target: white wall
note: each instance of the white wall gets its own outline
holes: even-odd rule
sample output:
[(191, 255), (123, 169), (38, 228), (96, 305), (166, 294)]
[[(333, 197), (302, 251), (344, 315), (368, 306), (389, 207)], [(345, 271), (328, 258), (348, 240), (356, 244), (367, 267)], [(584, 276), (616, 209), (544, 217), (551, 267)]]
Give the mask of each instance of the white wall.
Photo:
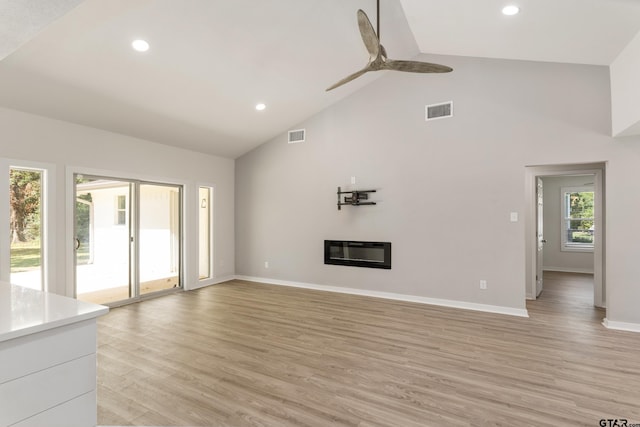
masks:
[[(92, 254), (92, 264), (107, 267), (114, 264), (123, 265), (121, 271), (128, 272), (129, 268), (129, 242), (130, 234), (128, 226), (115, 224), (115, 197), (122, 195), (126, 195), (127, 213), (130, 209), (129, 190), (129, 184), (125, 182), (122, 186), (114, 188), (105, 188), (97, 191), (93, 190), (88, 191), (92, 197), (94, 215), (93, 219)], [(127, 286), (129, 274), (125, 274), (123, 282), (116, 286)], [(127, 218), (127, 225), (130, 220)]]
[[(75, 200), (66, 193), (71, 171), (98, 172), (111, 174), (115, 177), (145, 179), (153, 181), (184, 184), (185, 188), (185, 287), (189, 288), (201, 285), (198, 281), (198, 185), (206, 183), (215, 187), (214, 214), (215, 218), (214, 249), (216, 255), (215, 276), (211, 281), (234, 275), (234, 161), (162, 145), (147, 141), (6, 109), (0, 109), (0, 159), (13, 159), (0, 163), (5, 164), (32, 161), (51, 164), (55, 170), (52, 180), (56, 195), (52, 205), (56, 223), (51, 231), (52, 247), (50, 254), (55, 275), (50, 290), (60, 294), (71, 294), (72, 287), (69, 249), (72, 245), (73, 232), (69, 215), (73, 212), (68, 200)], [(0, 211), (0, 223), (8, 224), (8, 208)], [(0, 186), (1, 203), (8, 199), (6, 186)], [(6, 246), (0, 247), (0, 259), (6, 258)], [(0, 271), (0, 277), (6, 276), (7, 272)]]
[(544, 270), (589, 273), (594, 273), (594, 252), (576, 252), (562, 251), (561, 231), (562, 201), (561, 187), (581, 187), (588, 184), (593, 188), (594, 184), (594, 176), (584, 176), (543, 177), (543, 226), (545, 243), (543, 255), (543, 266)]
[(634, 39), (630, 42), (610, 66), (611, 76), (612, 122), (613, 135), (617, 136), (640, 135), (640, 33), (638, 33)]
[[(525, 305), (525, 252), (523, 212), (525, 208), (525, 166), (599, 162), (607, 163), (607, 295), (609, 320), (640, 323), (636, 301), (640, 300), (640, 265), (633, 254), (640, 253), (640, 241), (628, 238), (629, 230), (637, 229), (635, 214), (640, 208), (640, 197), (628, 197), (637, 190), (630, 184), (640, 179), (640, 138), (617, 141), (610, 136), (610, 81), (607, 67), (424, 55), (420, 58), (453, 66), (454, 72), (448, 75), (429, 75), (390, 73), (340, 103), (292, 128), (307, 128), (307, 142), (288, 146), (284, 134), (236, 160), (236, 272), (242, 275), (423, 296), (522, 309)], [(323, 265), (322, 244), (323, 239), (383, 240), (393, 242), (393, 269), (388, 271)], [(360, 189), (377, 188), (378, 205), (336, 209), (336, 186), (349, 186), (350, 177), (356, 175)], [(424, 105), (453, 99), (455, 118), (424, 123)], [(521, 222), (509, 222), (509, 212), (520, 212)], [(479, 290), (479, 279), (488, 280), (488, 290)], [(262, 267), (265, 260), (270, 261), (270, 269)]]

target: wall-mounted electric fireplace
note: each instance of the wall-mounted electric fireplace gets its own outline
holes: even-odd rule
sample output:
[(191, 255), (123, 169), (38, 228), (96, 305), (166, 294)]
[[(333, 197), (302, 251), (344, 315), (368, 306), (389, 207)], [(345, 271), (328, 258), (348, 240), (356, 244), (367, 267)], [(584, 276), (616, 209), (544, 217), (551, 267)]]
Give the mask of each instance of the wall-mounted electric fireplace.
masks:
[(374, 268), (391, 269), (391, 242), (385, 242), (348, 241), (336, 240), (325, 240), (324, 245), (324, 263), (327, 264)]

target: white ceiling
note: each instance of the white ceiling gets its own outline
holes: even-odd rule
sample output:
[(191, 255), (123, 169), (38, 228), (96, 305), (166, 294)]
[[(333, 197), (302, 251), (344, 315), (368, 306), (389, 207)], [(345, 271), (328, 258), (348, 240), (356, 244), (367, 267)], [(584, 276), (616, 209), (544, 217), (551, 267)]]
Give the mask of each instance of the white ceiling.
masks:
[[(441, 54), (584, 64), (610, 65), (620, 52), (640, 30), (640, 0), (411, 0), (400, 0), (403, 6), (411, 28), (422, 52)], [(521, 13), (511, 17), (502, 15), (500, 10), (507, 4), (519, 5)]]
[[(235, 158), (363, 87), (385, 72), (369, 74), (327, 94), (324, 89), (336, 81), (364, 66), (368, 57), (357, 30), (356, 9), (365, 9), (375, 26), (375, 0), (86, 0), (58, 20), (56, 12), (48, 15), (52, 23), (42, 31), (20, 32), (15, 24), (20, 5), (32, 5), (25, 13), (35, 14), (33, 4), (44, 0), (0, 0), (0, 29), (13, 35), (14, 52), (0, 62), (0, 105), (16, 109), (221, 156)], [(512, 0), (521, 6), (522, 14), (509, 18), (500, 14), (504, 0), (381, 0), (382, 42), (393, 59), (409, 59), (421, 52), (443, 54), (608, 65), (640, 29), (640, 0)], [(145, 38), (151, 45), (150, 51), (142, 54), (133, 51), (129, 45), (134, 38)], [(68, 8), (79, 0), (54, 0)], [(258, 101), (269, 106), (261, 113), (253, 108)]]
[(32, 38), (48, 25), (74, 8), (84, 0), (0, 0), (0, 59), (5, 57), (17, 49), (25, 42)]

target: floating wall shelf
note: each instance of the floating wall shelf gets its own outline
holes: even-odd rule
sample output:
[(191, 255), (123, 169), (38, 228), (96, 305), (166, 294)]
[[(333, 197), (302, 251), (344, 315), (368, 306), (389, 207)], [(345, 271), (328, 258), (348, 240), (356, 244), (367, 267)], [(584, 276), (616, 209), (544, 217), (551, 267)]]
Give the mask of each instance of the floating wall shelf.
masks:
[[(371, 202), (367, 201), (363, 202), (362, 200), (368, 200), (369, 194), (377, 191), (375, 190), (364, 190), (342, 191), (340, 186), (337, 189), (337, 204), (338, 210), (341, 210), (341, 206), (346, 205), (356, 206), (365, 205), (376, 205), (376, 202)], [(348, 194), (351, 196), (344, 196), (344, 202), (341, 201), (341, 195)]]

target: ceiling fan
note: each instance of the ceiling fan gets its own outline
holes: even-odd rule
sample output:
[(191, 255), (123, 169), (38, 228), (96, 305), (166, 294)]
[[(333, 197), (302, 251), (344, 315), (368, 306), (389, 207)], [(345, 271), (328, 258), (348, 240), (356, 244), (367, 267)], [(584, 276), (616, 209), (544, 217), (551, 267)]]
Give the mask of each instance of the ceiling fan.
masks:
[(398, 60), (389, 60), (385, 49), (380, 43), (380, 1), (377, 0), (377, 32), (373, 27), (366, 13), (362, 10), (357, 10), (357, 19), (361, 37), (370, 56), (368, 64), (362, 69), (348, 76), (326, 89), (327, 92), (351, 81), (370, 71), (389, 70), (418, 73), (444, 73), (453, 71), (452, 67), (436, 64), (416, 61)]

